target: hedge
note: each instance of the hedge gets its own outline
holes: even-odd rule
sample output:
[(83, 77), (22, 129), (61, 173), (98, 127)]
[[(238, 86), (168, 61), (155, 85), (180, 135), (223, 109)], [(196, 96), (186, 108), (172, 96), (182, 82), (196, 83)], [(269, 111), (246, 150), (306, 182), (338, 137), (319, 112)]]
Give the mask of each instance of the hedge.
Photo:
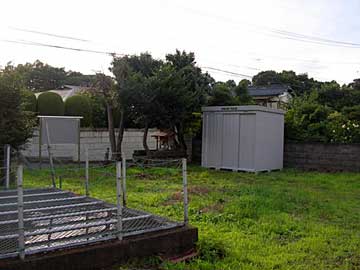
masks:
[(89, 127), (91, 124), (91, 109), (90, 100), (88, 97), (81, 95), (74, 95), (76, 96), (69, 97), (65, 102), (65, 115), (68, 116), (82, 116), (83, 118), (81, 121), (81, 126), (85, 127)]
[(64, 114), (64, 103), (60, 95), (57, 94), (53, 92), (44, 92), (38, 96), (38, 109), (39, 115), (61, 116), (65, 115)]

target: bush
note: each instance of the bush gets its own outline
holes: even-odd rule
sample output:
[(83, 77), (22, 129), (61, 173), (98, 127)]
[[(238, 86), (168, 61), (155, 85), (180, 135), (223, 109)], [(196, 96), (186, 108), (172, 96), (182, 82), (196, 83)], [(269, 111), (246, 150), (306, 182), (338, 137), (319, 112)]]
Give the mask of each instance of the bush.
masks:
[(351, 120), (353, 120), (360, 121), (360, 105), (357, 105), (349, 107), (344, 107), (342, 111), (343, 114), (348, 116), (347, 117)]
[(38, 109), (39, 115), (59, 116), (63, 116), (64, 114), (64, 103), (60, 95), (57, 94), (52, 92), (44, 92), (38, 96)]
[(297, 97), (293, 99), (285, 116), (285, 133), (286, 139), (294, 141), (319, 142), (344, 143), (360, 143), (360, 120), (359, 118), (360, 106), (347, 107), (343, 109), (343, 113), (338, 112), (331, 108), (318, 103), (317, 97), (317, 93), (313, 93), (309, 96)]
[(360, 143), (360, 122), (356, 120), (350, 120), (347, 116), (340, 113), (336, 112), (330, 115), (328, 119), (328, 130), (329, 134), (330, 142), (339, 143)]
[(21, 93), (22, 98), (22, 102), (24, 110), (25, 111), (34, 112), (34, 114), (37, 110), (37, 101), (36, 97), (34, 93), (28, 90), (23, 90)]
[(287, 112), (285, 116), (285, 133), (286, 139), (296, 141), (328, 142), (328, 132), (327, 123), (329, 114), (332, 112), (330, 108), (313, 102), (309, 102), (305, 100), (300, 100), (302, 101), (295, 100)]
[(81, 126), (85, 127), (89, 127), (91, 124), (91, 109), (90, 100), (87, 96), (81, 95), (74, 95), (76, 96), (69, 97), (65, 102), (65, 115), (70, 116), (82, 116), (83, 118), (81, 121)]

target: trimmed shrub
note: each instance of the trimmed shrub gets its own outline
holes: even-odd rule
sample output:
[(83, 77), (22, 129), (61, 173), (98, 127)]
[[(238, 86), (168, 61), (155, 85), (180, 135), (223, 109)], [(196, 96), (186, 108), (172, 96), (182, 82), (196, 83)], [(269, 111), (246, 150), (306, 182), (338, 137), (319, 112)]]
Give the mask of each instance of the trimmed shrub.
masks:
[(23, 90), (21, 93), (23, 107), (24, 111), (36, 112), (37, 108), (37, 100), (35, 94), (32, 92), (27, 90)]
[(60, 95), (57, 94), (52, 92), (44, 92), (38, 96), (38, 109), (39, 115), (59, 116), (63, 116), (64, 114), (64, 103)]
[(90, 100), (87, 96), (81, 95), (74, 95), (76, 96), (69, 97), (65, 102), (65, 115), (68, 116), (82, 116), (83, 118), (81, 121), (81, 126), (85, 127), (89, 127), (91, 124), (91, 109)]

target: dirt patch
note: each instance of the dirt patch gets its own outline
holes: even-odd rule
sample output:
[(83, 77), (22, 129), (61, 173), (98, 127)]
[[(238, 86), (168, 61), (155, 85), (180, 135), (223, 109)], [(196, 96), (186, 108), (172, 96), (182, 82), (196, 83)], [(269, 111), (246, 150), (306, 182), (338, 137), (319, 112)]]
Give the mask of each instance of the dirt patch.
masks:
[(166, 200), (166, 201), (161, 204), (165, 206), (173, 205), (179, 202), (182, 202), (183, 200), (183, 193), (179, 191), (174, 193)]
[(157, 179), (157, 176), (155, 175), (144, 173), (138, 173), (133, 176), (137, 179), (146, 180), (152, 180)]
[(210, 189), (206, 187), (200, 186), (193, 186), (195, 187), (190, 187), (188, 190), (188, 192), (189, 194), (200, 195), (208, 194), (210, 191)]
[[(172, 205), (173, 205), (179, 202), (183, 202), (183, 196), (184, 196), (182, 191), (178, 191), (174, 193), (166, 200), (166, 201), (161, 204), (165, 206)], [(196, 186), (188, 188), (188, 194), (191, 195), (201, 195), (208, 194), (210, 191), (210, 189), (206, 187)], [(190, 201), (190, 196), (188, 196), (188, 200)]]
[(224, 205), (225, 201), (221, 199), (222, 200), (220, 200), (214, 204), (211, 205), (203, 208), (200, 210), (202, 214), (203, 213), (208, 213), (210, 212), (215, 213), (219, 213), (223, 212), (224, 208)]

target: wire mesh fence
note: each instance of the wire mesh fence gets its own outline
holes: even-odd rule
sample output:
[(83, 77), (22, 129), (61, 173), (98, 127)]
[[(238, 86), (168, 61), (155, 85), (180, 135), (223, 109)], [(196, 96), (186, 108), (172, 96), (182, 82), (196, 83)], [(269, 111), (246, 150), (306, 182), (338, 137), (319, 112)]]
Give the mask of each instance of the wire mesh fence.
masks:
[[(103, 162), (90, 163), (88, 159), (83, 163), (67, 164), (53, 156), (52, 165), (41, 169), (33, 169), (31, 162), (18, 155), (17, 161), (12, 163), (16, 166), (20, 162), (26, 164), (26, 173), (23, 178), (21, 165), (17, 172), (17, 184), (14, 180), (11, 186), (5, 190), (0, 191), (0, 258), (15, 256), (22, 258), (28, 254), (87, 244), (89, 243), (147, 233), (155, 231), (174, 228), (187, 223), (187, 207), (186, 160), (177, 159), (169, 160), (139, 159), (135, 161), (118, 160), (107, 160)], [(135, 180), (142, 177), (150, 177), (155, 172), (154, 177), (159, 179), (160, 185), (155, 180), (145, 184)], [(160, 216), (166, 207), (170, 210), (168, 216), (172, 221)], [(178, 196), (176, 203), (171, 201), (172, 191)], [(168, 190), (162, 190), (166, 180)], [(10, 168), (13, 175), (15, 168)]]

